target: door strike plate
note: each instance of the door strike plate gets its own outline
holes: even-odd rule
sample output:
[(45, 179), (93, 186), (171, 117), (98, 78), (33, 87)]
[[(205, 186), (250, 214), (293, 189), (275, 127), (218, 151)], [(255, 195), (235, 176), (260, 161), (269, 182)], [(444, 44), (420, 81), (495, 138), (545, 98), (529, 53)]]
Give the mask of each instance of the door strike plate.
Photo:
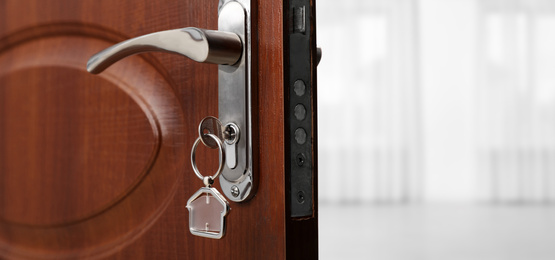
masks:
[(250, 0), (220, 0), (219, 11), (218, 30), (237, 34), (241, 39), (243, 48), (242, 55), (238, 62), (232, 65), (219, 65), (219, 119), (224, 126), (232, 125), (238, 129), (239, 134), (236, 141), (232, 143), (225, 143), (226, 149), (226, 164), (220, 176), (220, 185), (225, 196), (232, 201), (239, 202), (250, 199), (254, 194), (253, 159), (251, 97), (251, 25)]
[(315, 194), (314, 186), (316, 161), (315, 146), (317, 141), (315, 128), (316, 112), (314, 100), (316, 96), (315, 89), (315, 76), (312, 72), (315, 65), (312, 52), (315, 47), (313, 36), (314, 32), (313, 24), (311, 20), (313, 9), (312, 1), (306, 0), (289, 0), (289, 12), (292, 12), (288, 36), (289, 51), (288, 55), (289, 72), (288, 84), (289, 94), (287, 99), (288, 117), (287, 121), (290, 139), (289, 144), (289, 168), (290, 184), (289, 193), (291, 209), (290, 216), (294, 218), (306, 218), (314, 216)]

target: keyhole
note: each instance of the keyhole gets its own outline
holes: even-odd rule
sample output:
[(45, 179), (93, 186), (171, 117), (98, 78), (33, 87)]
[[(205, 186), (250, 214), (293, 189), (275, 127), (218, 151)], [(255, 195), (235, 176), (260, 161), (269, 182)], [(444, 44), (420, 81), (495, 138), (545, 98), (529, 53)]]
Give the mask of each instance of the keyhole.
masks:
[(235, 143), (238, 141), (239, 137), (239, 130), (238, 126), (232, 123), (230, 123), (225, 126), (224, 135), (225, 142), (230, 145)]

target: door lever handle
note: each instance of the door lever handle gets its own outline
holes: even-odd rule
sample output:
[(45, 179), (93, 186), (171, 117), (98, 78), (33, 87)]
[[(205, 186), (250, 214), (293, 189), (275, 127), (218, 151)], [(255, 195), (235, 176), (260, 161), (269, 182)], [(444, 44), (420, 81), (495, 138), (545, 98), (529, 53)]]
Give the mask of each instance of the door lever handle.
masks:
[(219, 178), (221, 187), (224, 194), (230, 201), (240, 202), (248, 200), (254, 196), (256, 192), (253, 153), (253, 134), (252, 113), (253, 84), (257, 81), (252, 79), (252, 65), (253, 55), (251, 46), (252, 42), (251, 11), (250, 0), (220, 0), (218, 15), (218, 30), (209, 30), (192, 27), (157, 32), (134, 38), (121, 42), (101, 51), (90, 58), (87, 63), (87, 71), (94, 74), (100, 73), (114, 63), (128, 56), (144, 52), (153, 51), (173, 53), (182, 55), (199, 62), (218, 64), (218, 118), (224, 126), (233, 128), (236, 137), (225, 144), (226, 153), (228, 158)]
[(157, 32), (130, 39), (114, 45), (97, 53), (90, 58), (87, 63), (87, 71), (94, 74), (98, 74), (114, 63), (128, 56), (144, 52), (155, 51), (180, 54), (198, 62), (210, 63), (226, 65), (232, 65), (238, 62), (241, 57), (243, 46), (240, 38), (237, 34), (230, 32), (208, 30), (191, 27)]

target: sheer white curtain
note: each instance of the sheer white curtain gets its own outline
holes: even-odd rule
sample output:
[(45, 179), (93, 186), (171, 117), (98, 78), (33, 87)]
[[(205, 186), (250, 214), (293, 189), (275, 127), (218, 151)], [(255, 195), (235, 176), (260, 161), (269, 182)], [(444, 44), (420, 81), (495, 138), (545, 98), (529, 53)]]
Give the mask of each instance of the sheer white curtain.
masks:
[(484, 178), (486, 196), (493, 201), (506, 202), (549, 202), (555, 200), (555, 43), (555, 1), (484, 1), (480, 7), (480, 47), (479, 59), (480, 69), (478, 90), (479, 108), (478, 118), (479, 138), (478, 143), (480, 166), (480, 172)]
[(324, 51), (319, 70), (319, 80), (320, 202), (399, 202), (447, 200), (510, 202), (549, 202), (555, 199), (555, 0), (345, 0), (341, 1), (317, 0), (318, 43)]
[(405, 201), (419, 198), (421, 183), (421, 165), (420, 102), (416, 63), (417, 59), (415, 0), (391, 0), (375, 1), (346, 0), (342, 1), (317, 1), (318, 15), (318, 40), (324, 51), (323, 59), (319, 67), (319, 114), (320, 202), (338, 202)]

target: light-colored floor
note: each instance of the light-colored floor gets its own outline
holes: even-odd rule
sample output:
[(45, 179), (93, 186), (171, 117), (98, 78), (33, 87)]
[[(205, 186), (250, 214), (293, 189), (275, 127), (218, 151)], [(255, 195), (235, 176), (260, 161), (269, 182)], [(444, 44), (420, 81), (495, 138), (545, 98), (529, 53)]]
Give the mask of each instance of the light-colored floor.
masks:
[(331, 259), (414, 260), (555, 260), (555, 206), (525, 205), (484, 205), (462, 204), (406, 205), (349, 205), (345, 206), (321, 204), (319, 214), (320, 259), (324, 260)]

